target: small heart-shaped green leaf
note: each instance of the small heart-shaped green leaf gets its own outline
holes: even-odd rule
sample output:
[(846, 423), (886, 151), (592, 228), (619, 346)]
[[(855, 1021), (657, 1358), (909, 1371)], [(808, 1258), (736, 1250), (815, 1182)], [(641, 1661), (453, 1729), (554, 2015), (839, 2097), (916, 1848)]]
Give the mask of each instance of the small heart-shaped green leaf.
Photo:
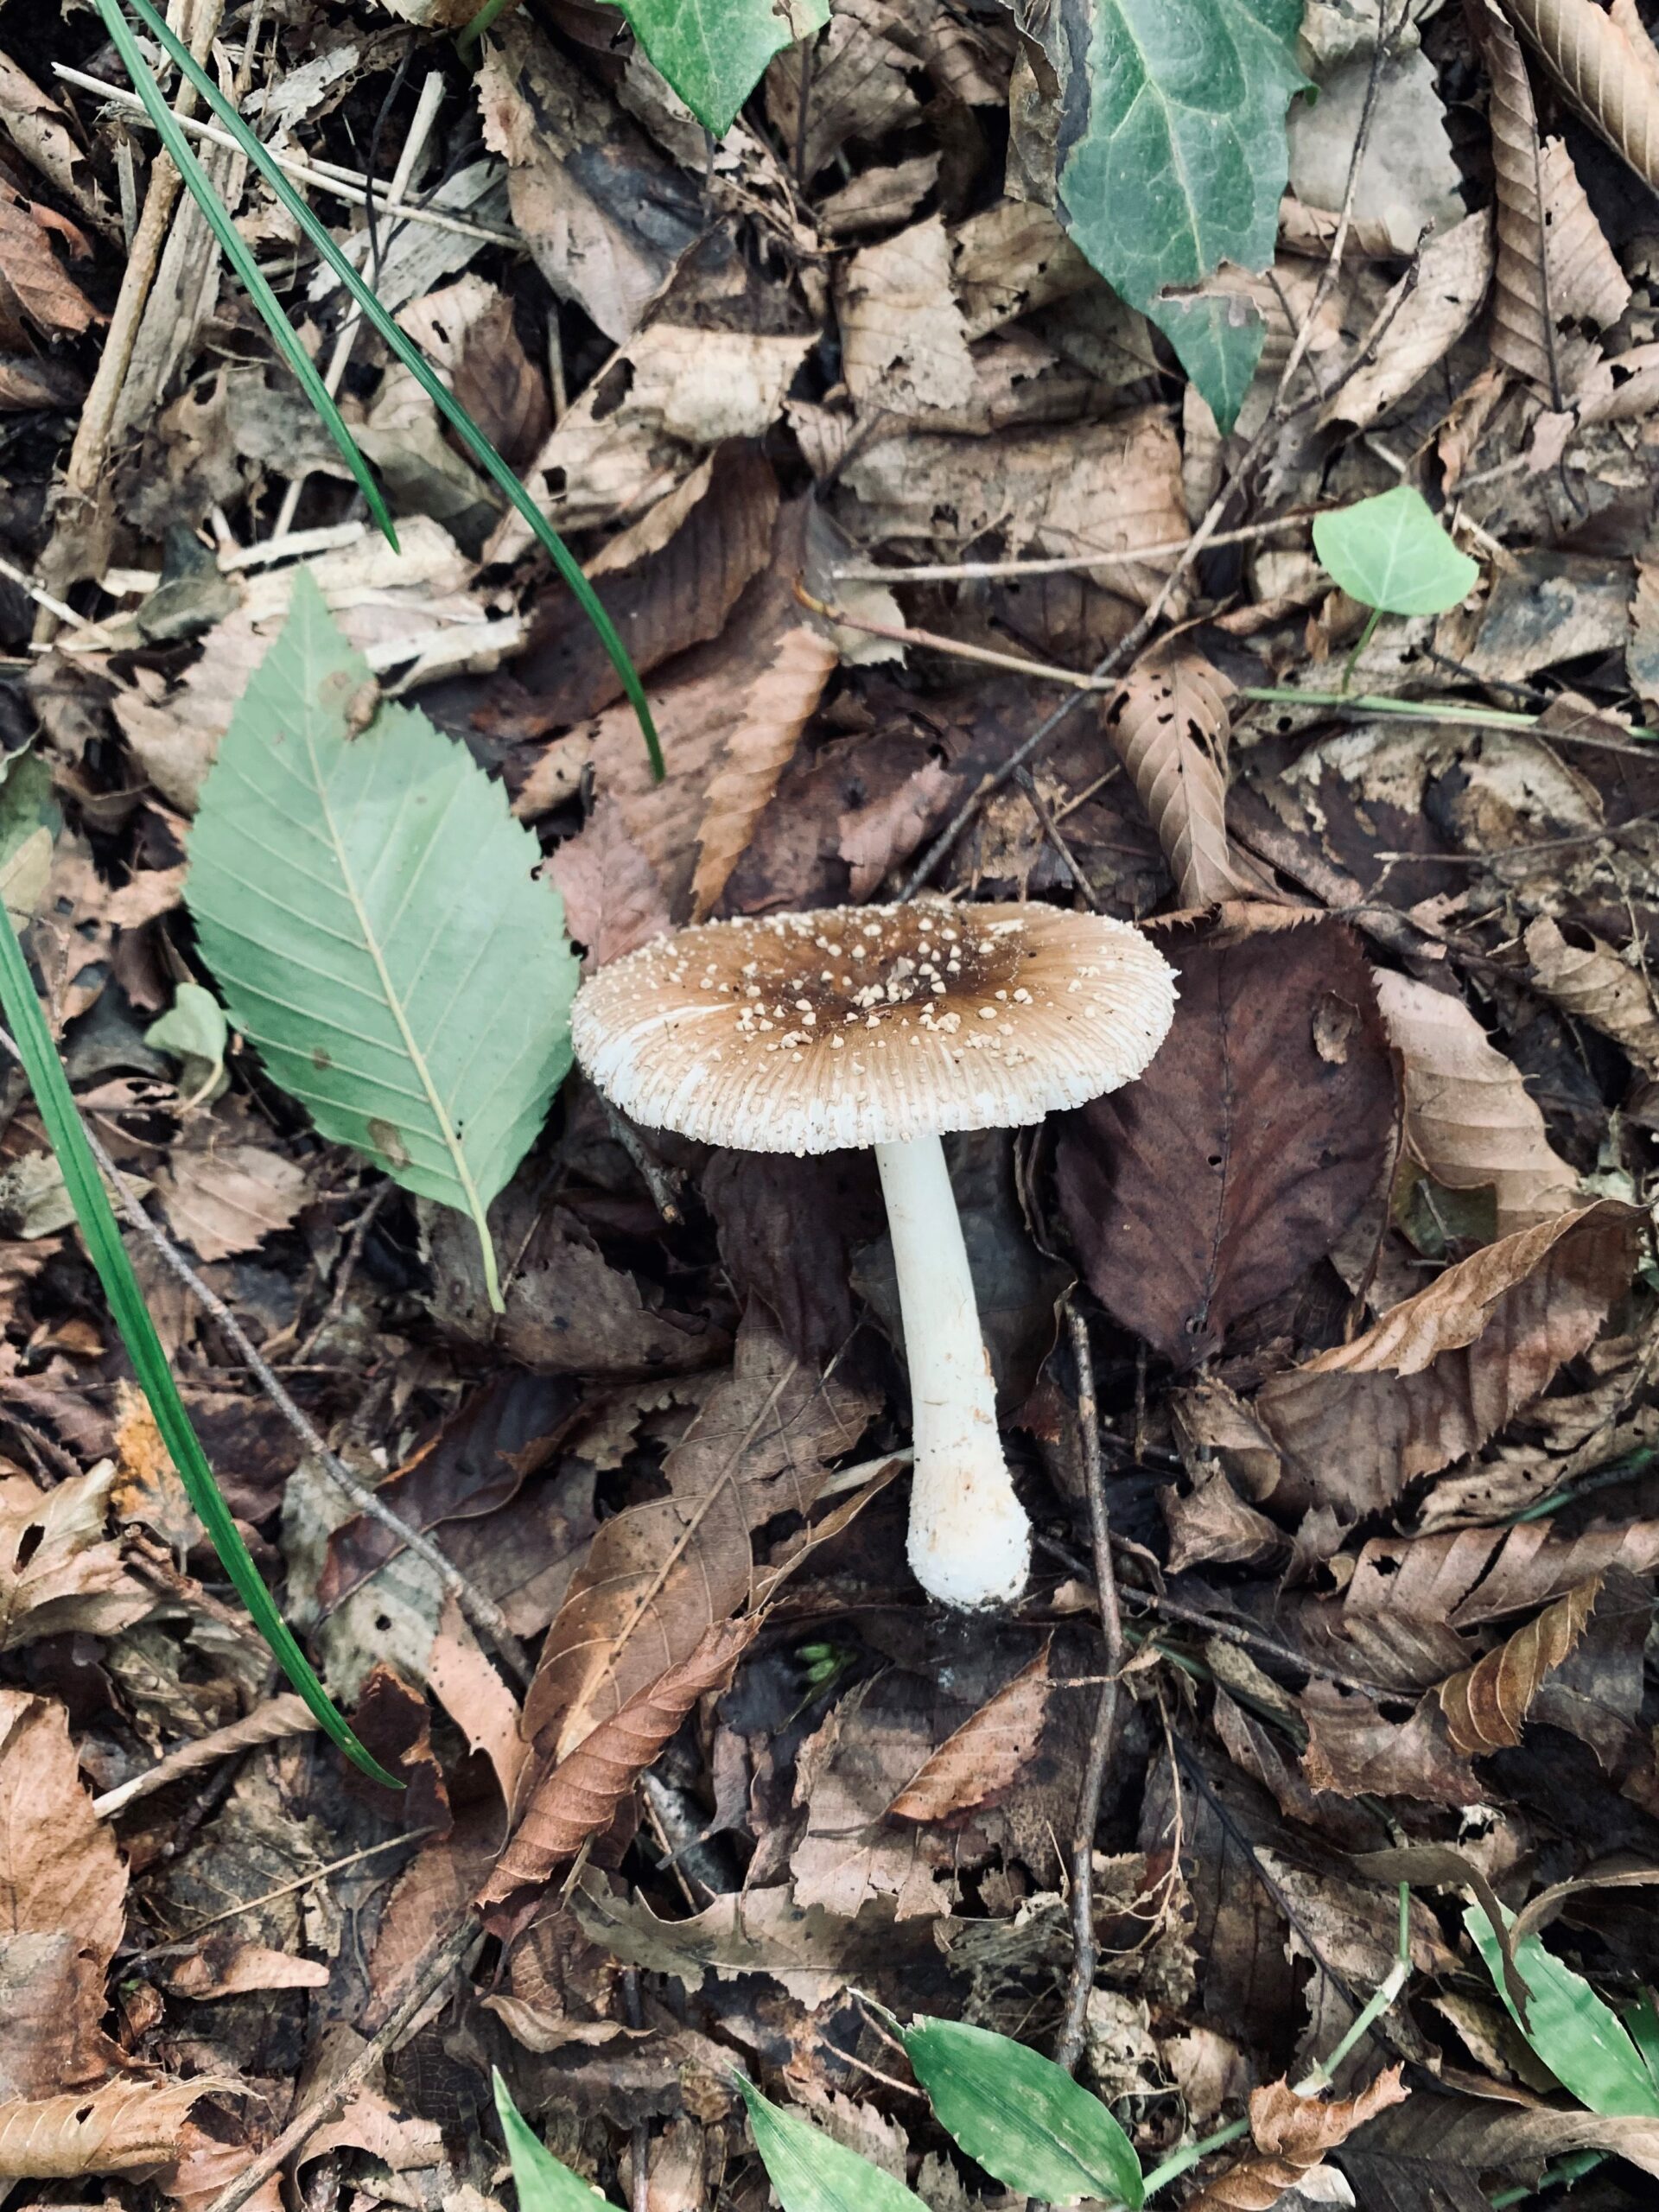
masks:
[(1403, 484), (1389, 492), (1316, 517), (1312, 526), (1315, 549), (1321, 563), (1348, 596), (1383, 613), (1426, 617), (1445, 612), (1464, 599), (1479, 578), (1478, 564), (1457, 549), (1418, 491)]

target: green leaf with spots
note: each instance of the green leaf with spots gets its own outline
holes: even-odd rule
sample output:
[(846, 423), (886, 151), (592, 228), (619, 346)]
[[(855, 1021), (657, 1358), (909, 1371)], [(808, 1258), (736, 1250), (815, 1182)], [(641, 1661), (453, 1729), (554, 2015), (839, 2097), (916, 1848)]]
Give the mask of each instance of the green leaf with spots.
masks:
[(620, 9), (652, 63), (700, 121), (718, 137), (730, 130), (741, 106), (758, 82), (772, 56), (790, 43), (818, 32), (829, 20), (829, 0), (620, 0)]
[(1426, 617), (1445, 612), (1464, 599), (1479, 578), (1478, 564), (1457, 549), (1418, 490), (1402, 484), (1388, 492), (1314, 518), (1313, 534), (1318, 558), (1344, 591), (1360, 603), (1385, 613)]
[(790, 2110), (773, 2105), (742, 2076), (734, 2081), (745, 2104), (755, 2146), (784, 2212), (924, 2212), (921, 2200), (903, 2183)]
[(405, 1187), (469, 1215), (480, 1236), (492, 1304), (500, 1303), (485, 1212), (531, 1143), (571, 1060), (568, 1014), (578, 977), (557, 893), (535, 875), (541, 856), (534, 836), (512, 817), (503, 788), (420, 713), (384, 704), (364, 723), (377, 696), (366, 663), (336, 629), (313, 578), (299, 572), (285, 627), (248, 683), (206, 784), (190, 842), (186, 899), (233, 1023), (257, 1049), (272, 1079), (306, 1105), (321, 1133), (367, 1154)]
[(994, 2031), (946, 2019), (923, 2018), (900, 2031), (913, 2071), (931, 2101), (936, 2117), (971, 2158), (1011, 2189), (1055, 2205), (1070, 2205), (1086, 2196), (1137, 2209), (1142, 2202), (1142, 2177), (1134, 2146), (1107, 2107), (1046, 2056)]
[(1223, 437), (1231, 433), (1261, 359), (1266, 336), (1266, 324), (1253, 302), (1239, 294), (1217, 293), (1192, 295), (1150, 303), (1147, 316), (1168, 339), (1186, 372), (1209, 405)]

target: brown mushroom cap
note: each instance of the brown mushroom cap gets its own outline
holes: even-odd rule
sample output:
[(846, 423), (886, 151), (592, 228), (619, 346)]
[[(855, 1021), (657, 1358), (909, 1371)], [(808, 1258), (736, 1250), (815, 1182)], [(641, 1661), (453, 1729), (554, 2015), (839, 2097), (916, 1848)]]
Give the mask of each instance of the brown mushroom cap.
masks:
[(963, 906), (927, 899), (898, 906), (850, 907), (698, 925), (648, 944), (602, 969), (578, 993), (571, 1021), (576, 1058), (600, 1090), (637, 1122), (717, 1145), (760, 1152), (819, 1154), (966, 1129), (1024, 1126), (1122, 1085), (1141, 1073), (1169, 1029), (1175, 998), (1174, 973), (1143, 934), (1124, 923), (1035, 904)]

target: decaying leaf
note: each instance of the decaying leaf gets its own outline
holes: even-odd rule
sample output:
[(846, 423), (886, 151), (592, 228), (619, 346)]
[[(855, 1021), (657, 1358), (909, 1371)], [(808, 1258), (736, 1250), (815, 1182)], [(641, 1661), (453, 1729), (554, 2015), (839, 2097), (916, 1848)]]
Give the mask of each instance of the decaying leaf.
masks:
[(596, 968), (671, 930), (672, 918), (662, 883), (631, 835), (618, 802), (608, 794), (601, 797), (583, 832), (559, 844), (545, 868), (564, 901), (567, 929)]
[(699, 854), (692, 886), (693, 918), (703, 918), (716, 904), (784, 771), (839, 658), (832, 641), (804, 625), (784, 632), (771, 659), (741, 697), (726, 735), (724, 757), (709, 784), (697, 836)]
[(1249, 2095), (1250, 2131), (1258, 2156), (1245, 2159), (1188, 2199), (1188, 2212), (1268, 2212), (1285, 2191), (1294, 2189), (1324, 2158), (1386, 2108), (1403, 2102), (1409, 2094), (1402, 2079), (1401, 2067), (1386, 2069), (1356, 2097), (1344, 2100), (1300, 2096), (1284, 2078), (1255, 2088)]
[(1366, 428), (1423, 379), (1471, 325), (1486, 299), (1495, 261), (1491, 213), (1483, 209), (1426, 241), (1414, 264), (1380, 308), (1357, 373), (1343, 381), (1321, 412), (1321, 423), (1339, 421)]
[(175, 1156), (177, 1165), (159, 1171), (155, 1180), (175, 1234), (203, 1260), (215, 1261), (254, 1249), (268, 1236), (290, 1226), (308, 1193), (306, 1175), (297, 1163), (261, 1145), (232, 1142)]
[(1491, 80), (1491, 121), (1497, 190), (1497, 267), (1491, 346), (1494, 358), (1541, 388), (1552, 407), (1560, 410), (1573, 397), (1599, 349), (1582, 334), (1583, 325), (1603, 327), (1619, 319), (1630, 291), (1583, 193), (1565, 145), (1559, 138), (1542, 142), (1520, 44), (1495, 0), (1482, 0), (1473, 16)]
[(1254, 1408), (1281, 1448), (1283, 1471), (1273, 1494), (1275, 1505), (1293, 1512), (1323, 1501), (1351, 1518), (1388, 1505), (1406, 1484), (1476, 1450), (1541, 1392), (1560, 1365), (1592, 1344), (1635, 1268), (1642, 1217), (1637, 1210), (1604, 1199), (1478, 1250), (1389, 1312), (1367, 1333), (1265, 1383)]
[(969, 403), (976, 385), (963, 321), (951, 289), (950, 247), (941, 218), (935, 216), (852, 256), (841, 276), (838, 308), (846, 380), (860, 406), (906, 415), (960, 408)]
[(1503, 0), (1503, 6), (1544, 59), (1574, 107), (1643, 178), (1659, 189), (1659, 70), (1633, 0), (1618, 0), (1610, 13), (1589, 0)]
[(1184, 906), (1198, 907), (1249, 894), (1230, 857), (1224, 812), (1230, 685), (1199, 654), (1179, 652), (1149, 654), (1138, 663), (1104, 709), (1105, 728), (1159, 836)]
[(750, 1594), (750, 1530), (779, 1511), (807, 1512), (823, 1484), (825, 1463), (855, 1446), (869, 1409), (869, 1399), (836, 1376), (821, 1379), (791, 1354), (754, 1308), (739, 1336), (734, 1374), (711, 1394), (691, 1427), (664, 1463), (669, 1495), (629, 1509), (603, 1524), (549, 1633), (524, 1707), (525, 1738), (550, 1745), (555, 1759), (565, 1758), (598, 1724), (692, 1652), (712, 1622), (727, 1618)]
[(535, 1783), (508, 1847), (480, 1894), (480, 1904), (499, 1904), (521, 1890), (543, 1885), (558, 1865), (575, 1855), (586, 1841), (607, 1827), (645, 1769), (653, 1763), (699, 1697), (726, 1685), (760, 1625), (758, 1615), (712, 1624), (687, 1657), (632, 1697)]
[(1578, 1178), (1549, 1145), (1542, 1115), (1515, 1065), (1495, 1050), (1461, 997), (1393, 972), (1377, 972), (1376, 1000), (1390, 1040), (1402, 1055), (1405, 1071), (1407, 1144), (1437, 1181), (1452, 1191), (1492, 1186), (1497, 1198), (1499, 1233), (1509, 1234), (1557, 1216), (1575, 1202)]
[(8, 183), (0, 182), (0, 277), (28, 320), (44, 335), (79, 334), (101, 318), (65, 268), (52, 244), (54, 235), (83, 254), (89, 250), (86, 239), (68, 219), (15, 192)]
[(1588, 948), (1568, 941), (1555, 920), (1542, 915), (1528, 926), (1524, 941), (1537, 986), (1564, 1012), (1586, 1021), (1620, 1045), (1640, 1068), (1650, 1074), (1659, 1071), (1659, 1020), (1645, 976), (1629, 967), (1610, 946), (1592, 937)]
[(1483, 1802), (1487, 1787), (1453, 1748), (1436, 1698), (1427, 1694), (1407, 1720), (1392, 1720), (1364, 1694), (1315, 1677), (1297, 1700), (1309, 1732), (1301, 1767), (1312, 1788), (1343, 1797), (1399, 1796), (1449, 1806), (1465, 1806)]
[(1184, 1369), (1215, 1351), (1233, 1322), (1284, 1291), (1327, 1253), (1376, 1185), (1394, 1143), (1395, 1078), (1363, 958), (1339, 925), (1323, 923), (1179, 950), (1180, 995), (1171, 1038), (1137, 1084), (1094, 1102), (1066, 1123), (1058, 1152), (1061, 1205), (1092, 1289), (1117, 1319)]
[(111, 1636), (142, 1618), (155, 1600), (125, 1569), (120, 1543), (105, 1540), (105, 1527), (118, 1470), (109, 1463), (43, 1493), (29, 1478), (16, 1472), (0, 1478), (0, 1649), (10, 1649), (42, 1636), (75, 1631)]
[(1522, 1721), (1547, 1679), (1565, 1661), (1583, 1634), (1601, 1592), (1601, 1579), (1598, 1576), (1573, 1588), (1469, 1669), (1441, 1683), (1438, 1695), (1453, 1746), (1466, 1756), (1520, 1744)]
[(1048, 1670), (1047, 1646), (1029, 1664), (935, 1751), (887, 1808), (888, 1817), (919, 1822), (935, 1822), (956, 1818), (990, 1802), (1011, 1786), (1034, 1752), (1046, 1713), (1052, 1685)]
[(1644, 1576), (1659, 1566), (1659, 1521), (1636, 1520), (1621, 1526), (1592, 1528), (1568, 1538), (1553, 1534), (1548, 1520), (1522, 1522), (1508, 1529), (1473, 1529), (1414, 1538), (1376, 1538), (1363, 1546), (1344, 1600), (1344, 1612), (1356, 1618), (1386, 1616), (1435, 1622), (1454, 1629), (1469, 1627), (1542, 1605), (1614, 1568)]
[(175, 2155), (181, 2126), (192, 2104), (215, 2085), (209, 2075), (188, 2081), (114, 2080), (90, 2091), (0, 2103), (0, 2179), (75, 2179), (95, 2174), (137, 2172), (161, 2165)]

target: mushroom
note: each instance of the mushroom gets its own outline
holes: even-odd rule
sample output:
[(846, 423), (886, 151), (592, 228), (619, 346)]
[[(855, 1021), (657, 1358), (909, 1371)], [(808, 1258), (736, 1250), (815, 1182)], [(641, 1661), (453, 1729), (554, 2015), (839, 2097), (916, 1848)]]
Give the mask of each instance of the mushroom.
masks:
[(802, 1154), (873, 1147), (892, 1235), (911, 1386), (914, 1462), (907, 1557), (921, 1586), (946, 1605), (976, 1610), (1017, 1599), (1029, 1572), (1029, 1523), (1006, 1465), (964, 1241), (940, 1141), (944, 1132), (1027, 1125), (1130, 1082), (1143, 1071), (1170, 1027), (1175, 995), (1173, 972), (1143, 934), (1120, 921), (1033, 904), (964, 906), (930, 898), (897, 906), (852, 907), (702, 924), (652, 942), (601, 969), (578, 992), (571, 1020), (575, 1056), (600, 1090), (638, 1122), (729, 1148)]

